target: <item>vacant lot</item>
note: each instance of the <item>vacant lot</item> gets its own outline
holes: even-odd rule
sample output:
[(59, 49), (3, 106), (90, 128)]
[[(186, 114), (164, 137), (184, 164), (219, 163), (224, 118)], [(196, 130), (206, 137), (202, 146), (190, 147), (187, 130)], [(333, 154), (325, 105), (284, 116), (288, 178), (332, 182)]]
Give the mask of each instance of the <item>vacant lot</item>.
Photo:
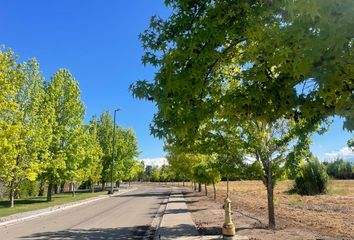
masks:
[[(292, 181), (283, 181), (278, 183), (275, 189), (275, 197), (277, 228), (280, 232), (286, 229), (296, 229), (313, 233), (317, 236), (324, 236), (354, 238), (354, 181), (348, 180), (336, 180), (331, 181), (328, 194), (315, 196), (302, 196), (295, 194), (288, 194), (287, 192), (292, 186)], [(230, 183), (230, 197), (233, 203), (234, 219), (237, 214), (245, 215), (259, 223), (254, 228), (262, 228), (267, 222), (267, 200), (265, 186), (259, 181), (236, 181)], [(214, 226), (218, 226), (222, 212), (215, 209), (208, 209), (215, 212), (213, 216), (209, 217), (194, 211), (194, 218), (200, 228)], [(211, 208), (222, 204), (226, 194), (226, 183), (222, 182), (217, 185), (217, 205), (210, 205)], [(212, 198), (212, 187), (208, 187), (209, 197)], [(198, 207), (195, 202), (194, 208)], [(220, 216), (216, 217), (217, 211)], [(206, 207), (205, 203), (201, 207)]]

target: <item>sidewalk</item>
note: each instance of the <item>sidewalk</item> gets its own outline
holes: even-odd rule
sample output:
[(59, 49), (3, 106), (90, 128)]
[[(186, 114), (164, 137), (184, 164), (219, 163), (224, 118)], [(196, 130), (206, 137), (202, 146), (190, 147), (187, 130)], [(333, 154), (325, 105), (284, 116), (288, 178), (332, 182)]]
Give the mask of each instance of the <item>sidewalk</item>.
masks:
[[(166, 208), (164, 213), (159, 227), (156, 232), (154, 240), (164, 240), (168, 239), (185, 240), (206, 240), (223, 239), (223, 237), (218, 235), (210, 236), (200, 236), (198, 232), (197, 228), (192, 219), (191, 213), (188, 209), (185, 199), (182, 192), (182, 188), (175, 187), (172, 190), (169, 198), (167, 202)], [(247, 240), (248, 238), (244, 236), (235, 236), (232, 240)]]
[(167, 205), (159, 227), (155, 236), (158, 239), (175, 239), (181, 237), (185, 239), (188, 235), (189, 237), (193, 236), (198, 238), (199, 234), (197, 229), (192, 219), (191, 214), (188, 209), (184, 198), (182, 192), (180, 188), (173, 188), (170, 196), (167, 202)]

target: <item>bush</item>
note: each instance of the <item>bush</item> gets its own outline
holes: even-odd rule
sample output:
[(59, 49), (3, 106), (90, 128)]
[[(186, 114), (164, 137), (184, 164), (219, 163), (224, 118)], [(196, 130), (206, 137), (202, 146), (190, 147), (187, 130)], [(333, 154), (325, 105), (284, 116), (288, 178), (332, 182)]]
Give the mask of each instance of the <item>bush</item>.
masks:
[(25, 180), (21, 185), (18, 192), (18, 197), (20, 198), (24, 198), (38, 196), (39, 188), (39, 182), (35, 181), (33, 181)]
[(310, 158), (300, 169), (300, 173), (295, 179), (294, 192), (303, 195), (313, 195), (325, 193), (327, 192), (328, 181), (329, 177), (326, 171), (326, 167), (316, 158)]

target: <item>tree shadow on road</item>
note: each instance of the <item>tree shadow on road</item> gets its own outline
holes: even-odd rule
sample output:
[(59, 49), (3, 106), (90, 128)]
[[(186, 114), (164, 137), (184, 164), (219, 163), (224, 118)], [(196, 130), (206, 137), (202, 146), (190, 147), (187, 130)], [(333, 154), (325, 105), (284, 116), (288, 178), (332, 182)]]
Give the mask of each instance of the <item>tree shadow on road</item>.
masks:
[(169, 195), (169, 193), (163, 192), (159, 193), (161, 192), (153, 192), (151, 193), (143, 193), (129, 194), (125, 194), (114, 196), (112, 197), (120, 197), (118, 198), (127, 197), (157, 197), (161, 199), (161, 198), (163, 199), (168, 197)]
[(195, 209), (191, 210), (187, 209), (169, 209), (165, 211), (165, 214), (185, 214), (187, 213), (200, 211), (207, 210), (207, 208), (202, 208), (204, 209)]
[[(199, 236), (197, 229), (194, 225), (188, 224), (181, 224), (171, 227), (160, 227), (157, 231), (157, 233), (156, 233), (159, 238), (163, 235), (163, 239), (173, 239), (177, 237), (198, 236)], [(184, 238), (180, 238), (178, 239), (182, 239)]]
[(145, 234), (149, 228), (149, 226), (143, 226), (130, 227), (112, 228), (103, 228), (81, 229), (72, 229), (64, 230), (56, 232), (49, 232), (35, 233), (28, 236), (21, 237), (21, 239), (32, 239), (36, 240), (49, 239), (64, 239), (68, 240), (75, 239), (89, 240), (112, 239), (125, 239), (129, 240), (142, 239)]

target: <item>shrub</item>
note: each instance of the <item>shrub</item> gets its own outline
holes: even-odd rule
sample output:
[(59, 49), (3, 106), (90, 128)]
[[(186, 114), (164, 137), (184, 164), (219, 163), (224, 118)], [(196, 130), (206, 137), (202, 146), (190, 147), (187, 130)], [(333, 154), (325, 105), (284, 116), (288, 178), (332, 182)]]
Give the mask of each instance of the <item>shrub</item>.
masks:
[(329, 177), (326, 171), (326, 167), (316, 158), (310, 158), (300, 169), (300, 173), (295, 179), (294, 192), (303, 195), (313, 195), (325, 193), (327, 192), (328, 181)]
[(21, 198), (33, 197), (38, 195), (39, 189), (39, 182), (35, 181), (33, 181), (25, 180), (21, 185), (18, 192), (18, 197)]

